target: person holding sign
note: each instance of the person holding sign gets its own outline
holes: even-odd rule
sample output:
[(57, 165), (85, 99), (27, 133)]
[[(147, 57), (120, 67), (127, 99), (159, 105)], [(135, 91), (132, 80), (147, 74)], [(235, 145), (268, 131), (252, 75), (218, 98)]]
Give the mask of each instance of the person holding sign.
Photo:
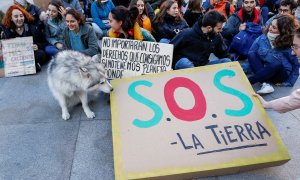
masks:
[(79, 12), (74, 9), (68, 9), (66, 12), (66, 16), (65, 18), (67, 26), (63, 33), (64, 35), (64, 43), (66, 47), (64, 48), (68, 49), (75, 50), (85, 54), (89, 56), (93, 56), (99, 53), (98, 49), (97, 38), (95, 33), (93, 29), (89, 24), (85, 24), (85, 21), (83, 17)]
[(128, 10), (128, 9), (123, 6), (118, 6), (114, 8), (113, 8), (109, 15), (110, 24), (111, 28), (108, 32), (108, 37), (115, 38), (121, 38), (138, 40), (155, 42), (154, 38), (149, 31), (145, 30), (146, 29), (141, 28), (137, 22), (137, 18), (139, 14), (139, 9), (135, 6), (134, 6)]
[[(130, 8), (134, 6), (136, 6), (138, 8), (139, 12), (139, 14), (137, 18), (137, 21), (140, 26), (141, 27), (149, 31), (150, 33), (152, 30), (151, 21), (149, 16), (148, 15), (148, 11), (145, 0), (131, 0), (129, 7)], [(150, 7), (151, 9), (151, 6)]]
[(3, 25), (8, 29), (9, 33), (7, 37), (7, 39), (19, 37), (27, 37), (32, 36), (33, 38), (33, 45), (32, 47), (34, 51), (35, 60), (36, 64), (36, 70), (39, 71), (41, 70), (41, 66), (40, 63), (45, 63), (47, 59), (44, 50), (46, 45), (46, 41), (43, 36), (38, 27), (30, 23), (35, 19), (25, 10), (19, 6), (17, 5), (13, 5), (8, 8), (8, 9), (3, 19)]
[[(253, 95), (256, 97), (258, 97), (264, 108), (269, 108), (281, 113), (287, 112), (292, 110), (300, 108), (300, 89), (298, 89), (294, 91), (288, 96), (284, 97), (270, 101), (265, 101), (260, 95), (256, 94)], [(297, 56), (298, 59), (300, 59), (300, 28), (298, 28), (294, 36), (292, 48), (292, 54)]]
[(257, 93), (261, 94), (265, 94), (274, 92), (274, 89), (269, 83), (279, 84), (283, 86), (293, 86), (298, 78), (299, 74), (299, 69), (300, 65), (296, 57), (290, 54), (292, 51), (291, 46), (293, 42), (293, 33), (298, 25), (298, 22), (296, 22), (295, 18), (290, 15), (282, 15), (275, 18), (272, 22), (266, 33), (260, 36), (255, 40), (250, 49), (248, 55), (248, 60), (251, 68), (254, 74), (253, 76), (247, 77), (252, 85), (258, 82), (262, 83), (262, 87)]
[[(173, 63), (172, 65), (173, 69), (182, 69), (221, 63), (230, 62), (231, 60), (227, 58), (228, 54), (227, 51), (227, 47), (220, 32), (222, 31), (222, 27), (226, 20), (225, 16), (217, 11), (208, 11), (203, 17), (198, 19), (198, 20), (193, 27), (188, 29), (184, 30), (173, 39), (170, 43), (174, 45), (173, 58)], [(209, 57), (212, 52), (218, 57), (223, 59), (218, 59), (213, 61), (209, 61)]]
[(66, 24), (63, 18), (63, 12), (59, 9), (63, 7), (63, 4), (59, 1), (51, 1), (48, 5), (48, 9), (47, 11), (48, 17), (46, 21), (45, 22), (45, 33), (46, 39), (50, 45), (46, 46), (45, 50), (46, 54), (50, 56), (51, 57), (55, 55), (61, 50), (64, 48), (64, 39), (63, 32), (66, 27)]
[(178, 5), (177, 1), (172, 0), (168, 0), (163, 3), (161, 8), (157, 15), (155, 17), (153, 21), (153, 31), (152, 31), (156, 40), (161, 42), (164, 43), (169, 43), (170, 41), (173, 37), (184, 29), (189, 27), (187, 23), (183, 18), (180, 12), (179, 13)]

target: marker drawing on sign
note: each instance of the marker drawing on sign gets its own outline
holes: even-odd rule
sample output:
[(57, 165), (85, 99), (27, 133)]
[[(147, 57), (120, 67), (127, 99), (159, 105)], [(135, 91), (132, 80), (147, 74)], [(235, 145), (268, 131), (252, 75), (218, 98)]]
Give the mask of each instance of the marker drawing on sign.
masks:
[(243, 108), (239, 110), (236, 110), (226, 109), (224, 113), (230, 116), (236, 116), (238, 117), (245, 116), (250, 113), (253, 107), (253, 103), (249, 97), (243, 93), (230, 87), (228, 87), (224, 85), (221, 83), (221, 79), (226, 76), (230, 77), (234, 77), (236, 74), (234, 71), (226, 69), (227, 70), (222, 70), (216, 73), (215, 77), (214, 78), (214, 84), (217, 88), (223, 92), (236, 96), (244, 103), (244, 107)]
[(196, 154), (199, 155), (214, 153), (226, 151), (229, 151), (241, 149), (245, 149), (249, 148), (258, 147), (267, 146), (267, 143), (263, 143), (261, 144), (247, 145), (235, 147), (229, 148), (220, 149), (216, 150), (209, 151), (198, 153)]
[(183, 139), (180, 133), (176, 133), (183, 147), (183, 148), (187, 150), (187, 149), (191, 149), (195, 148), (193, 149), (198, 149), (198, 145), (199, 146), (203, 149), (204, 149), (204, 147), (200, 141), (195, 134), (192, 134), (192, 137), (193, 145), (186, 145), (186, 144)]
[(229, 126), (220, 127), (217, 125), (210, 125), (205, 127), (205, 129), (210, 130), (210, 132), (214, 135), (215, 139), (218, 144), (224, 144), (228, 145), (230, 143), (241, 142), (245, 141), (244, 138), (248, 141), (263, 139), (265, 139), (264, 134), (268, 135), (270, 137), (271, 135), (265, 127), (257, 121), (254, 126), (248, 123), (244, 123), (244, 126), (239, 125)]

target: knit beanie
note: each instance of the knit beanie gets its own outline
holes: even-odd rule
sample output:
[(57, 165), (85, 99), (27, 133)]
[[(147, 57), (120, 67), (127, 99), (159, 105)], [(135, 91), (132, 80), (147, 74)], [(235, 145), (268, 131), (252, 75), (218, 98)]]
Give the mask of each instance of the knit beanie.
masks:
[(25, 0), (16, 0), (14, 1), (24, 7), (26, 5), (27, 1)]

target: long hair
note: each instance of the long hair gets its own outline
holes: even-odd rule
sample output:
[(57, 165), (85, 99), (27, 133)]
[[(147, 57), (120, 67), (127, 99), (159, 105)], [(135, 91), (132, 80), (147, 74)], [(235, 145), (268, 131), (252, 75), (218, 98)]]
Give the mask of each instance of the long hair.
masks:
[(284, 48), (288, 48), (292, 46), (293, 42), (293, 35), (296, 30), (299, 26), (298, 22), (297, 21), (292, 15), (281, 15), (273, 19), (276, 20), (277, 20), (277, 25), (279, 33), (279, 36), (277, 36), (273, 43), (274, 47)]
[[(48, 6), (51, 5), (56, 7), (59, 12), (59, 7), (60, 9), (60, 7), (64, 7), (63, 3), (59, 0), (53, 0), (49, 2)], [(61, 20), (63, 19), (62, 15), (59, 13), (58, 14), (57, 18)]]
[[(173, 0), (166, 0), (162, 5), (159, 12), (158, 13), (155, 17), (153, 21), (155, 25), (156, 24), (159, 25), (164, 23), (165, 21), (164, 19), (167, 14), (167, 10), (169, 10), (174, 3), (177, 3), (177, 1)], [(179, 14), (175, 19), (176, 22), (178, 22), (182, 20), (182, 17), (180, 13)]]
[(119, 22), (121, 21), (122, 23), (121, 27), (124, 32), (128, 32), (129, 30), (133, 28), (134, 25), (137, 20), (137, 18), (139, 14), (138, 8), (135, 6), (132, 7), (128, 10), (126, 7), (122, 6), (118, 6), (114, 8), (113, 8), (110, 13), (112, 14), (113, 19), (114, 19)]
[(12, 19), (12, 14), (13, 10), (17, 9), (17, 10), (21, 11), (21, 12), (24, 16), (24, 22), (30, 22), (34, 20), (33, 16), (30, 15), (26, 10), (21, 7), (17, 5), (13, 5), (9, 7), (3, 18), (2, 23), (6, 28), (11, 28), (15, 27), (15, 24), (12, 22), (11, 17)]
[(65, 16), (69, 15), (67, 14), (71, 15), (78, 21), (79, 25), (83, 25), (85, 23), (85, 19), (84, 18), (79, 11), (78, 11), (74, 9), (68, 9), (66, 12)]
[[(137, 18), (137, 20), (140, 26), (142, 27), (143, 21), (142, 19), (143, 15), (149, 16), (148, 15), (148, 9), (147, 9), (145, 0), (140, 0), (143, 1), (144, 5), (144, 9), (142, 14), (141, 15), (139, 14)], [(135, 6), (137, 7), (137, 1), (140, 1), (138, 0), (131, 0), (129, 5), (129, 9)]]
[(202, 6), (201, 8), (202, 0), (189, 0), (188, 7), (189, 10), (193, 11), (202, 12)]

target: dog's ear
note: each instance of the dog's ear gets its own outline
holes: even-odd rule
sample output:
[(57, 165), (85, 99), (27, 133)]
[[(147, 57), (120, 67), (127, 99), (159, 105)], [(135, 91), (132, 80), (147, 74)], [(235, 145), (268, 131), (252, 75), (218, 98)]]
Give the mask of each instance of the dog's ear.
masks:
[(89, 78), (90, 77), (90, 73), (89, 73), (87, 68), (83, 67), (80, 67), (79, 70), (81, 77), (85, 78)]

